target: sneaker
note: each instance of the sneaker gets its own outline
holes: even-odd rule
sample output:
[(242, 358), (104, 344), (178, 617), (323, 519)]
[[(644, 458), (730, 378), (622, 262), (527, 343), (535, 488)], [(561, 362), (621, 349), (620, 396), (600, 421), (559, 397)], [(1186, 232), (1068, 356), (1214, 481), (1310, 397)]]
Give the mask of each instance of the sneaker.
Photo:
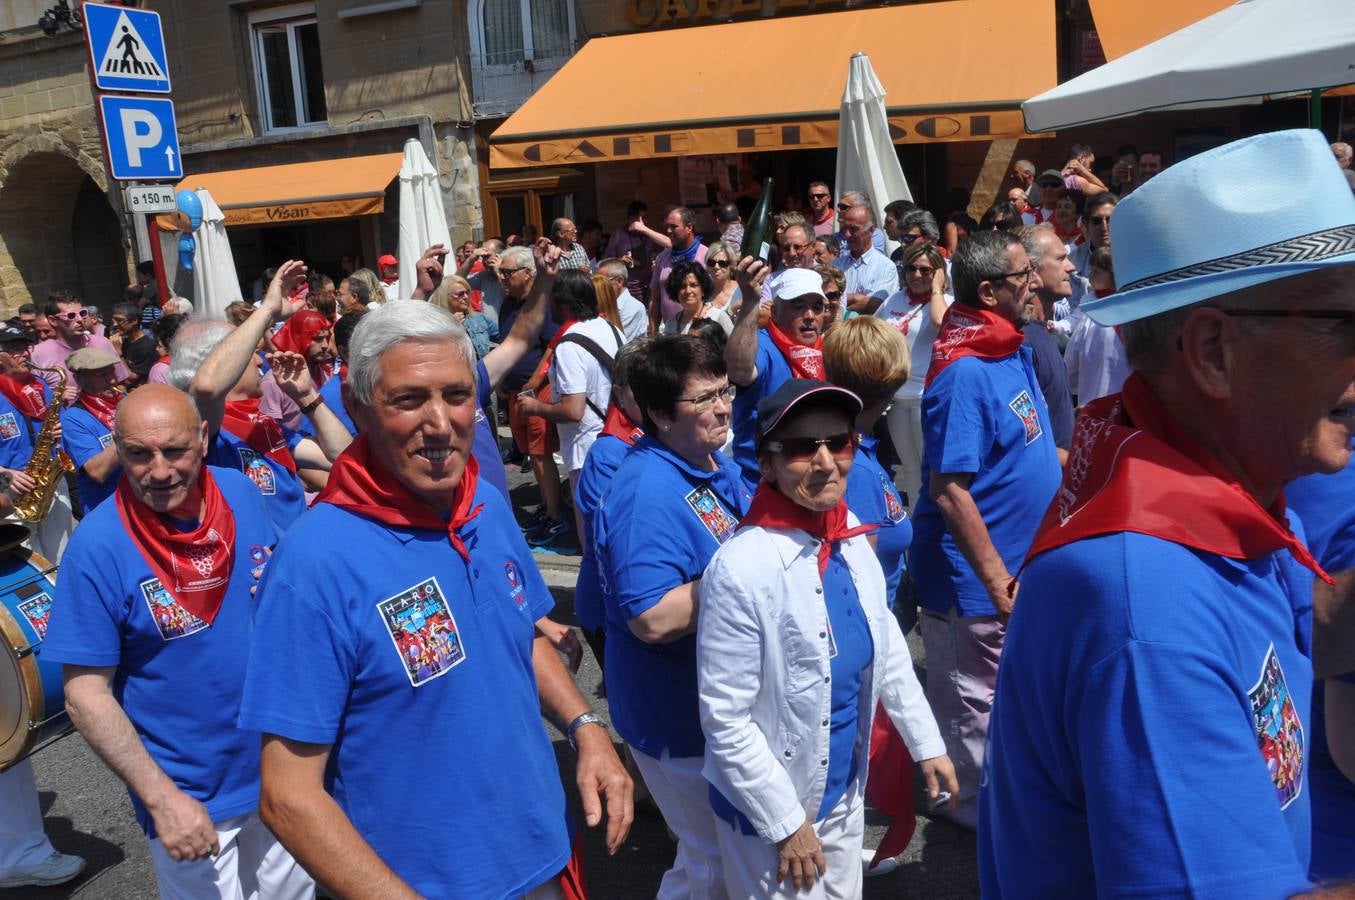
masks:
[(52, 886), (62, 884), (75, 878), (82, 872), (86, 864), (84, 859), (76, 855), (53, 852), (43, 863), (27, 872), (0, 879), (0, 888), (8, 888), (30, 886)]
[(862, 851), (863, 876), (867, 878), (877, 877), (890, 873), (899, 867), (899, 860), (895, 857), (882, 859), (872, 870), (870, 866), (874, 858), (876, 851), (865, 847)]
[(542, 509), (538, 509), (526, 516), (519, 526), (523, 532), (530, 532), (535, 530), (549, 520)]
[(541, 524), (527, 534), (526, 538), (529, 545), (535, 547), (548, 545), (568, 530), (569, 526), (562, 520), (544, 519)]

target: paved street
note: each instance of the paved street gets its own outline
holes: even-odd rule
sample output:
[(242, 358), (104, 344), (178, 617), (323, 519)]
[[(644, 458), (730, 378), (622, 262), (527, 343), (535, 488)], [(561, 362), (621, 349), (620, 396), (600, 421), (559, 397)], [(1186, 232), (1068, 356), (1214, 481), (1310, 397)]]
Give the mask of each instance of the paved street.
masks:
[[(134, 820), (124, 789), (77, 734), (39, 752), (34, 761), (47, 828), (58, 850), (81, 854), (90, 862), (86, 871), (74, 884), (52, 889), (0, 890), (0, 898), (32, 897), (36, 900), (76, 897), (88, 900), (138, 900), (157, 897), (145, 840)], [(920, 817), (916, 834), (896, 872), (866, 881), (865, 898), (923, 896), (940, 900), (975, 897), (978, 893), (974, 837), (949, 824)], [(639, 900), (653, 897), (663, 872), (672, 861), (672, 847), (659, 817), (641, 813), (626, 844), (613, 860), (606, 857), (598, 840), (589, 840), (588, 877), (592, 896), (606, 900)], [(577, 557), (541, 556), (542, 569), (557, 600), (556, 618), (574, 626), (572, 603)], [(590, 653), (585, 648), (585, 660), (577, 680), (600, 712), (606, 716), (606, 700), (597, 696), (601, 673)], [(517, 509), (533, 501), (535, 492), (513, 466), (510, 477)], [(572, 782), (573, 754), (560, 734), (551, 734), (567, 784)], [(885, 819), (868, 812), (867, 844), (873, 846), (884, 832)], [(909, 638), (915, 659), (921, 660), (921, 641), (914, 635)], [(576, 796), (570, 795), (579, 819)]]

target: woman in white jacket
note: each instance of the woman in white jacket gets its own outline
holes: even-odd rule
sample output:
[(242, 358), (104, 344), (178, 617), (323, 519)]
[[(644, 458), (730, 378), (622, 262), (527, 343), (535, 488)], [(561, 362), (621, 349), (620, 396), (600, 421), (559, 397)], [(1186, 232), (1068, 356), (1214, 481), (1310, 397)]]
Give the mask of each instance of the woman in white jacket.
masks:
[(929, 794), (958, 793), (954, 770), (914, 670), (906, 641), (886, 603), (883, 574), (865, 534), (871, 530), (847, 511), (844, 494), (855, 447), (854, 423), (862, 405), (855, 393), (820, 382), (793, 379), (759, 404), (759, 463), (763, 478), (741, 529), (715, 553), (701, 580), (697, 643), (698, 694), (706, 751), (703, 773), (710, 782), (726, 888), (730, 898), (857, 898), (861, 895), (864, 793), (872, 718), (881, 702), (926, 776)]

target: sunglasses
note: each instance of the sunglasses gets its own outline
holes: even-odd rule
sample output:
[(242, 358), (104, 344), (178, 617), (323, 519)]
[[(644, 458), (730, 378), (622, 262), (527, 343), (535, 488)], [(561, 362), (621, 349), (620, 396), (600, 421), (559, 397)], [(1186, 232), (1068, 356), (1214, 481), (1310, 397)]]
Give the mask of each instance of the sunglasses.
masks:
[(917, 274), (928, 278), (934, 274), (935, 269), (931, 267), (915, 265), (908, 265), (900, 267), (906, 272), (910, 274)]
[(812, 193), (808, 196), (812, 199), (819, 200), (823, 200), (830, 199), (831, 194), (825, 193)]
[(819, 447), (826, 447), (834, 457), (847, 456), (854, 452), (856, 443), (854, 435), (848, 431), (823, 438), (799, 437), (767, 442), (765, 446), (771, 451), (784, 453), (793, 460), (808, 460), (817, 454)]
[(840, 299), (841, 295), (841, 291), (825, 291), (825, 296), (828, 300), (832, 301), (836, 301)]
[(87, 308), (83, 308), (76, 311), (60, 312), (47, 317), (52, 318), (63, 319), (67, 321), (76, 321), (86, 316), (91, 315), (92, 311)]
[(500, 267), (498, 271), (501, 278), (505, 278), (510, 277), (517, 272), (524, 271), (527, 267), (518, 267), (508, 268)]
[(730, 261), (726, 259), (708, 259), (706, 262), (707, 267), (714, 268), (729, 268), (730, 264)]
[(471, 291), (462, 289), (464, 290), (450, 291), (451, 296), (460, 298), (463, 297), (468, 297)]

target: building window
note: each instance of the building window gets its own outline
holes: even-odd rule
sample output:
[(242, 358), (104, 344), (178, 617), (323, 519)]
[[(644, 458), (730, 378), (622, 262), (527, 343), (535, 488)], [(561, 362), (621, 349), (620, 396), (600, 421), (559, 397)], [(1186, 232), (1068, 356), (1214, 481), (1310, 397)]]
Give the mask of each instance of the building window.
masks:
[(326, 125), (327, 115), (318, 28), (313, 4), (297, 4), (253, 12), (249, 18), (257, 81), (259, 86), (261, 115), (266, 132)]
[[(575, 37), (573, 0), (482, 0), (471, 4), (473, 30), (472, 39), (479, 38), (478, 65), (486, 67), (521, 66), (524, 61), (562, 60), (573, 53)], [(474, 15), (479, 6), (479, 16)]]

